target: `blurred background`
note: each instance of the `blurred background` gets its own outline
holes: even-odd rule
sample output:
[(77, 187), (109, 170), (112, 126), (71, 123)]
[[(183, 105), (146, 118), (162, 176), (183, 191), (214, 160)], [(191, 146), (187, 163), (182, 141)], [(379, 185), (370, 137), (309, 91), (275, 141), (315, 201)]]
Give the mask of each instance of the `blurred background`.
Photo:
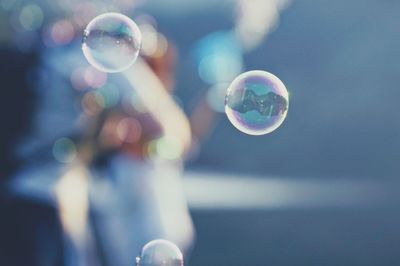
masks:
[[(148, 240), (161, 237), (172, 240), (185, 252), (187, 265), (275, 265), (400, 265), (399, 196), (400, 126), (396, 108), (399, 97), (400, 43), (399, 16), (400, 2), (393, 0), (317, 0), (232, 0), (50, 1), (0, 0), (1, 80), (1, 185), (0, 254), (2, 265), (27, 265), (22, 258), (35, 258), (36, 265), (133, 265), (133, 259)], [(245, 135), (234, 128), (223, 113), (223, 103), (227, 86), (241, 72), (255, 69), (265, 70), (275, 74), (285, 83), (290, 95), (289, 113), (283, 125), (273, 133), (259, 137)], [(89, 67), (80, 49), (81, 34), (86, 24), (97, 15), (108, 11), (118, 11), (130, 16), (139, 24), (143, 35), (141, 57), (128, 73), (108, 75)], [(106, 256), (121, 256), (121, 262), (111, 262)], [(68, 178), (69, 172), (74, 176), (88, 176), (77, 180)], [(154, 94), (166, 101), (154, 103)], [(96, 244), (111, 241), (120, 245)], [(43, 239), (44, 232), (53, 237)], [(149, 96), (146, 91), (157, 91)], [(67, 211), (70, 201), (72, 212)]]

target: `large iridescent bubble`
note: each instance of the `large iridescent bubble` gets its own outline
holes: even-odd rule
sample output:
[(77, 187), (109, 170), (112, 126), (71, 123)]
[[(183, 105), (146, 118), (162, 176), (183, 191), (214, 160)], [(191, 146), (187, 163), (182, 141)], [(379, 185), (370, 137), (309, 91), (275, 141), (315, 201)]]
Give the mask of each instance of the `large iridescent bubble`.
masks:
[(92, 66), (102, 71), (111, 73), (120, 72), (130, 67), (135, 61), (137, 59), (141, 44), (142, 38), (141, 33), (137, 25), (127, 16), (117, 13), (106, 13), (96, 17), (89, 23), (84, 31), (82, 47), (83, 52), (86, 58)]
[(136, 257), (136, 265), (139, 266), (183, 266), (183, 256), (179, 248), (175, 244), (171, 242), (166, 240), (158, 239), (159, 240), (154, 240), (146, 244), (143, 248), (140, 257)]
[(274, 75), (268, 72), (255, 70), (243, 73), (233, 80), (227, 91), (225, 102), (225, 111), (231, 123), (239, 130), (247, 134), (254, 135), (261, 135), (269, 133), (273, 131), (279, 127), (285, 119), (287, 114), (289, 103), (288, 93), (286, 88), (282, 81)]

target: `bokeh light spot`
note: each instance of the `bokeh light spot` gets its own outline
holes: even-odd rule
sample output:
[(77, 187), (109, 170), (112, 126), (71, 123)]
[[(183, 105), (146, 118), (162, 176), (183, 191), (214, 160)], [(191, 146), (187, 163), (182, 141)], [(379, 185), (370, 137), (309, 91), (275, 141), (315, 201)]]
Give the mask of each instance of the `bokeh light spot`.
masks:
[(125, 118), (121, 120), (120, 120), (117, 127), (117, 135), (120, 140), (125, 143), (135, 143), (139, 141), (141, 137), (142, 133), (142, 129), (140, 124), (136, 119), (132, 118)]
[(21, 11), (19, 17), (19, 21), (21, 25), (24, 30), (35, 30), (40, 28), (42, 24), (44, 19), (44, 15), (42, 10), (38, 5), (34, 4), (30, 4), (25, 6), (21, 9)]
[(74, 143), (71, 139), (67, 138), (61, 138), (57, 140), (56, 140), (53, 145), (53, 155), (55, 159), (59, 162), (64, 163), (69, 163), (73, 161), (76, 157), (77, 152), (76, 147)]
[(60, 20), (53, 24), (51, 28), (50, 33), (52, 40), (56, 45), (64, 45), (70, 43), (73, 39), (75, 35), (75, 32), (74, 27), (70, 21), (66, 20)]
[(153, 159), (174, 160), (178, 159), (183, 155), (184, 149), (182, 141), (174, 137), (170, 136), (164, 136), (162, 137), (157, 139), (150, 142), (148, 149), (148, 153), (150, 158)]

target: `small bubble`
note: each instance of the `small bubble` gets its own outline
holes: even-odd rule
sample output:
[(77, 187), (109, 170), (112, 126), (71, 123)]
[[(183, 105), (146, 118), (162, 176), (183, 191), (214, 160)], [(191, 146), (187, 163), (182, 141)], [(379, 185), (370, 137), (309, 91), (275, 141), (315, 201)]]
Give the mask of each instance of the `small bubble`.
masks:
[(178, 247), (173, 243), (169, 241), (160, 239), (158, 240), (154, 240), (145, 245), (142, 250), (140, 257), (136, 257), (136, 266), (183, 266), (183, 257), (182, 253)]
[(289, 99), (287, 89), (280, 79), (268, 72), (264, 71), (250, 71), (240, 75), (232, 82), (227, 91), (225, 102), (225, 111), (231, 123), (239, 130), (250, 135), (261, 135), (269, 133), (275, 130), (282, 124), (286, 117), (289, 105)]
[(130, 67), (134, 63), (138, 56), (142, 38), (141, 33), (137, 25), (127, 16), (117, 13), (105, 13), (93, 19), (87, 26), (83, 34), (82, 49), (85, 56), (91, 65), (104, 72), (114, 73), (123, 71)]

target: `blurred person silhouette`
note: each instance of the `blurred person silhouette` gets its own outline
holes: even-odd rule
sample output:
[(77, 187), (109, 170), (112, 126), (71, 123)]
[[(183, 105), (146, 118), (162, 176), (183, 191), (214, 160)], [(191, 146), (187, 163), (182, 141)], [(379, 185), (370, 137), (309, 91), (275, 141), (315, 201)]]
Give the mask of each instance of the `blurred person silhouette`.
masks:
[[(0, 72), (4, 82), (0, 106), (3, 126), (7, 129), (1, 132), (1, 174), (0, 265), (113, 265), (118, 266), (133, 265), (135, 257), (145, 243), (156, 238), (166, 238), (176, 243), (184, 252), (189, 250), (193, 237), (193, 228), (182, 192), (180, 180), (183, 158), (192, 145), (191, 133), (197, 142), (206, 136), (215, 121), (215, 109), (208, 99), (217, 99), (222, 106), (227, 82), (244, 68), (242, 58), (244, 53), (256, 47), (274, 23), (282, 1), (238, 1), (238, 15), (233, 30), (210, 35), (199, 41), (199, 46), (206, 47), (198, 58), (199, 73), (206, 84), (214, 89), (210, 89), (194, 110), (189, 121), (170, 95), (173, 87), (175, 49), (165, 37), (157, 32), (154, 20), (148, 17), (138, 19), (144, 37), (142, 55), (132, 67), (125, 72), (111, 75), (100, 72), (88, 65), (82, 54), (78, 37), (91, 18), (106, 11), (129, 11), (135, 1), (66, 1), (59, 5), (49, 0), (42, 0), (35, 3), (3, 1), (14, 29), (9, 30), (7, 43), (10, 48), (1, 50)], [(228, 64), (220, 58), (231, 59)], [(226, 66), (235, 67), (226, 71)], [(212, 58), (219, 60), (202, 60)]]
[(1, 91), (2, 122), (10, 129), (3, 132), (1, 136), (3, 166), (2, 173), (0, 210), (3, 216), (0, 222), (0, 265), (83, 265), (133, 265), (137, 254), (145, 243), (155, 238), (164, 238), (173, 241), (184, 251), (189, 250), (193, 237), (192, 224), (182, 191), (180, 180), (183, 156), (190, 146), (191, 136), (188, 120), (169, 94), (173, 87), (174, 63), (174, 49), (164, 36), (156, 31), (154, 25), (142, 23), (148, 34), (153, 34), (153, 50), (147, 52), (128, 70), (123, 73), (110, 75), (100, 72), (88, 65), (82, 54), (79, 41), (73, 39), (91, 17), (84, 11), (101, 12), (105, 8), (98, 3), (86, 1), (80, 2), (70, 1), (68, 8), (75, 11), (67, 18), (56, 20), (43, 28), (43, 45), (35, 41), (22, 49), (4, 48), (0, 52), (1, 62), (0, 71), (7, 89)]

